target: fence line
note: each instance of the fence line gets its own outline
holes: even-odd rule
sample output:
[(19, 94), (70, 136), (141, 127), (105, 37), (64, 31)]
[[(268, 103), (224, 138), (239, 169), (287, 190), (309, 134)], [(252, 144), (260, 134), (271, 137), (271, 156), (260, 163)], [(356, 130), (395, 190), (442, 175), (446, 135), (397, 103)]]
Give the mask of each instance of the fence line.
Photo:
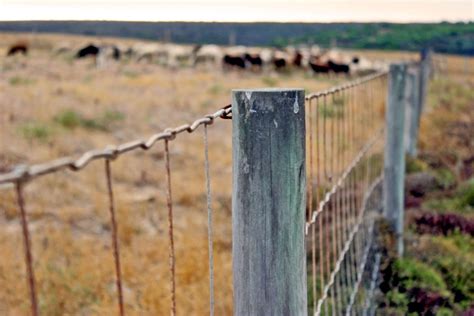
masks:
[[(163, 141), (169, 248), (170, 315), (177, 315), (173, 212), (172, 171), (168, 144), (179, 134), (185, 132), (192, 133), (203, 124), (205, 190), (208, 232), (209, 295), (209, 312), (214, 315), (213, 219), (208, 136), (208, 127), (217, 119), (234, 119), (234, 153), (244, 136), (256, 143), (239, 145), (248, 149), (258, 158), (263, 151), (279, 146), (275, 156), (269, 155), (270, 161), (258, 161), (259, 167), (270, 163), (269, 173), (258, 179), (264, 184), (269, 180), (279, 184), (268, 191), (284, 189), (281, 194), (287, 194), (286, 188), (293, 190), (287, 201), (294, 211), (303, 207), (303, 212), (287, 215), (283, 206), (273, 221), (281, 221), (286, 225), (302, 216), (301, 233), (297, 222), (292, 228), (282, 227), (284, 231), (296, 229), (296, 239), (275, 239), (262, 241), (288, 247), (300, 237), (306, 239), (307, 267), (311, 281), (308, 307), (311, 314), (317, 315), (365, 313), (373, 309), (373, 300), (381, 258), (375, 242), (374, 218), (382, 214), (381, 182), (384, 178), (384, 150), (388, 144), (385, 137), (389, 134), (384, 113), (389, 91), (388, 86), (389, 72), (382, 71), (324, 91), (310, 94), (298, 100), (301, 90), (270, 90), (254, 95), (235, 91), (233, 110), (230, 105), (191, 123), (167, 129), (150, 137), (99, 150), (91, 150), (76, 158), (67, 157), (36, 165), (15, 167), (10, 173), (0, 174), (0, 186), (15, 186), (18, 206), (20, 212), (32, 316), (39, 315), (38, 302), (28, 221), (23, 192), (24, 185), (38, 177), (67, 169), (79, 171), (95, 160), (104, 160), (111, 228), (112, 254), (114, 259), (118, 314), (125, 315), (120, 255), (112, 176), (112, 161), (125, 153), (139, 149), (148, 150), (159, 141)], [(250, 177), (255, 177), (256, 163), (245, 158), (245, 162), (234, 160), (234, 187), (237, 191), (233, 195), (233, 248), (244, 251), (237, 256), (234, 252), (234, 293), (245, 291), (241, 286), (235, 291), (236, 282), (247, 287), (244, 279), (251, 275), (249, 270), (235, 268), (237, 259), (248, 254), (247, 244), (254, 236), (245, 236), (240, 246), (235, 246), (241, 232), (235, 221), (235, 203), (240, 203), (251, 192), (236, 188), (236, 184), (246, 188)], [(268, 135), (270, 143), (265, 149), (251, 147), (262, 142), (261, 134), (249, 135), (235, 130), (240, 113), (234, 108), (239, 101), (251, 114), (254, 106), (261, 107), (261, 118), (267, 119), (276, 104), (283, 105), (304, 122), (276, 121), (287, 117), (277, 113), (270, 125), (275, 127)], [(294, 306), (285, 301), (280, 306), (285, 311), (306, 309), (298, 305), (305, 300), (298, 296), (303, 291), (306, 298), (306, 284), (294, 284), (300, 293), (295, 296)], [(291, 259), (297, 259), (298, 268), (294, 267), (295, 279), (300, 281), (302, 271), (306, 280), (306, 267), (298, 265), (303, 259), (299, 253)], [(278, 294), (265, 299), (278, 300), (278, 295), (296, 290), (287, 285), (288, 289), (278, 288)], [(273, 233), (280, 233), (265, 223), (263, 227)], [(270, 135), (278, 129), (281, 134), (275, 139)], [(251, 199), (250, 203), (264, 203), (263, 199)], [(269, 200), (282, 202), (278, 194)], [(238, 122), (245, 128), (247, 115), (244, 120)], [(266, 264), (272, 259), (259, 257)], [(234, 303), (243, 304), (239, 295)], [(251, 128), (260, 128), (258, 120)], [(299, 129), (295, 132), (291, 130), (293, 124)], [(249, 219), (238, 224), (248, 225)], [(304, 248), (304, 242), (295, 246)], [(286, 247), (281, 254), (288, 255)], [(260, 255), (259, 249), (251, 248)], [(300, 200), (300, 189), (304, 195)], [(272, 163), (281, 164), (275, 168)], [(241, 227), (247, 234), (246, 226)], [(291, 151), (285, 147), (289, 143)]]
[(231, 106), (226, 106), (214, 113), (199, 119), (190, 124), (185, 124), (175, 128), (168, 128), (163, 132), (155, 134), (145, 140), (138, 140), (116, 146), (110, 146), (102, 150), (92, 150), (85, 153), (76, 159), (68, 157), (41, 164), (29, 166), (23, 165), (15, 167), (13, 171), (0, 175), (0, 185), (7, 186), (11, 184), (15, 185), (22, 226), (25, 256), (25, 262), (27, 270), (28, 286), (30, 294), (31, 314), (35, 316), (39, 315), (39, 310), (31, 243), (23, 191), (24, 185), (37, 177), (67, 169), (78, 171), (86, 167), (91, 161), (103, 159), (105, 163), (105, 175), (107, 187), (108, 200), (112, 233), (112, 244), (115, 267), (118, 311), (121, 316), (125, 314), (124, 307), (119, 245), (117, 234), (117, 228), (111, 170), (111, 161), (128, 152), (139, 149), (148, 150), (160, 140), (164, 142), (168, 219), (169, 251), (169, 260), (171, 299), (170, 315), (176, 315), (176, 298), (175, 263), (173, 225), (173, 205), (171, 187), (171, 173), (169, 151), (169, 142), (175, 139), (177, 135), (184, 132), (193, 133), (200, 125), (204, 126), (205, 167), (206, 177), (206, 189), (208, 213), (209, 262), (210, 274), (210, 304), (211, 316), (213, 312), (214, 301), (213, 292), (212, 225), (211, 194), (209, 168), (207, 129), (217, 118), (226, 119), (231, 119)]
[(387, 72), (381, 72), (323, 93), (311, 94), (306, 98), (308, 102), (308, 180), (308, 213), (305, 233), (309, 244), (311, 274), (312, 294), (312, 310), (315, 315), (349, 314), (354, 306), (359, 304), (359, 288), (372, 246), (372, 229), (368, 227), (366, 222), (368, 214), (366, 209), (369, 197), (381, 180), (382, 170), (382, 156), (379, 148), (383, 147), (384, 133), (384, 118), (383, 113), (386, 96)]

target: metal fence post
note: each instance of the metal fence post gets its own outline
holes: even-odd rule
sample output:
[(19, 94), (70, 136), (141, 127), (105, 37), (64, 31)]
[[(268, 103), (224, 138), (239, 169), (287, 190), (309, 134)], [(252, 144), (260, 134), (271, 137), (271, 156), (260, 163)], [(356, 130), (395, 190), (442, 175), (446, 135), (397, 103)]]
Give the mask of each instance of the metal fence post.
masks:
[(234, 315), (307, 315), (306, 258), (304, 240), (306, 195), (305, 160), (305, 106), (304, 91), (300, 89), (259, 89), (257, 90), (234, 90), (232, 94), (233, 146), (233, 197), (232, 202)]
[(406, 83), (407, 73), (407, 64), (393, 64), (390, 65), (387, 107), (386, 112), (386, 142), (384, 164), (384, 184), (383, 188), (384, 198), (384, 214), (394, 229), (397, 241), (397, 251), (399, 255), (403, 255), (404, 191), (404, 181), (405, 165), (404, 130), (407, 87)]
[(419, 130), (421, 115), (420, 90), (420, 82), (419, 78), (420, 74), (420, 66), (414, 66), (409, 68), (407, 75), (407, 83), (409, 92), (408, 99), (408, 107), (406, 108), (405, 119), (406, 117), (405, 136), (405, 145), (407, 154), (412, 157), (416, 157), (417, 153), (418, 134)]

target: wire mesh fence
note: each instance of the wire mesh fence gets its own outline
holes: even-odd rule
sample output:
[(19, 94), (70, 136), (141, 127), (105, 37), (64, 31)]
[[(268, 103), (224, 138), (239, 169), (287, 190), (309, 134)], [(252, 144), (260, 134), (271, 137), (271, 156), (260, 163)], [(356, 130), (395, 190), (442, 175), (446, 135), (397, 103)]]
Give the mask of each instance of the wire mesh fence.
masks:
[(205, 178), (208, 222), (209, 286), (210, 315), (214, 313), (214, 297), (213, 290), (214, 286), (213, 261), (212, 214), (211, 194), (208, 147), (208, 126), (218, 119), (230, 119), (231, 110), (228, 105), (220, 110), (197, 120), (190, 124), (186, 124), (173, 129), (167, 129), (163, 132), (153, 135), (147, 139), (142, 139), (116, 146), (110, 146), (102, 150), (95, 150), (89, 151), (76, 158), (69, 157), (60, 159), (42, 164), (29, 166), (24, 165), (18, 166), (8, 173), (0, 175), (0, 185), (5, 187), (14, 186), (17, 199), (17, 204), (21, 217), (21, 224), (23, 236), (25, 264), (31, 310), (31, 315), (39, 315), (40, 307), (38, 296), (38, 288), (35, 276), (35, 262), (33, 255), (30, 230), (24, 192), (25, 185), (41, 176), (66, 170), (80, 171), (93, 161), (100, 160), (104, 161), (104, 173), (110, 218), (112, 253), (115, 271), (116, 298), (119, 316), (125, 314), (121, 261), (120, 251), (117, 228), (116, 209), (112, 178), (112, 162), (123, 154), (140, 149), (148, 150), (159, 143), (164, 143), (164, 172), (166, 176), (166, 197), (169, 249), (168, 253), (169, 259), (170, 315), (176, 315), (176, 280), (173, 214), (173, 199), (171, 179), (172, 175), (169, 142), (173, 141), (182, 132), (193, 133), (202, 125), (205, 160)]
[(436, 53), (432, 56), (433, 72), (435, 77), (443, 78), (447, 76), (451, 78), (457, 78), (462, 80), (466, 82), (473, 82), (474, 62), (474, 58), (471, 56), (454, 56)]
[[(309, 310), (310, 314), (320, 315), (367, 314), (373, 309), (373, 297), (377, 286), (376, 277), (381, 258), (375, 238), (375, 222), (381, 211), (381, 183), (383, 172), (385, 123), (384, 116), (387, 97), (387, 72), (380, 72), (322, 92), (306, 95), (307, 197), (306, 234)], [(194, 133), (202, 126), (205, 182), (202, 189), (206, 197), (209, 299), (209, 312), (212, 316), (215, 310), (214, 277), (213, 207), (211, 190), (208, 128), (218, 119), (231, 119), (231, 108), (227, 106), (220, 110), (188, 124), (153, 135), (149, 138), (87, 152), (77, 158), (64, 158), (43, 164), (28, 166), (19, 166), (9, 173), (0, 175), (0, 186), (15, 188), (18, 209), (21, 216), (20, 224), (23, 232), (24, 254), (30, 301), (32, 315), (39, 315), (40, 308), (29, 224), (28, 202), (24, 195), (24, 187), (41, 176), (66, 170), (80, 171), (97, 159), (104, 163), (103, 175), (94, 175), (105, 179), (111, 243), (110, 254), (113, 258), (115, 281), (115, 298), (118, 314), (124, 316), (126, 309), (123, 280), (124, 276), (118, 231), (117, 207), (113, 176), (115, 160), (125, 153), (149, 149), (159, 144), (163, 146), (163, 168), (166, 196), (168, 247), (168, 262), (169, 314), (174, 315), (178, 314), (174, 225), (174, 206), (172, 184), (173, 171), (169, 146), (182, 132)]]
[(306, 233), (307, 239), (309, 293), (309, 314), (322, 315), (336, 314), (341, 315), (361, 314), (363, 310), (371, 307), (371, 300), (374, 284), (369, 281), (376, 274), (378, 262), (377, 247), (374, 241), (374, 221), (381, 208), (381, 199), (380, 195), (383, 164), (384, 111), (387, 89), (387, 73), (380, 73), (347, 85), (321, 93), (308, 95), (307, 100), (308, 198)]

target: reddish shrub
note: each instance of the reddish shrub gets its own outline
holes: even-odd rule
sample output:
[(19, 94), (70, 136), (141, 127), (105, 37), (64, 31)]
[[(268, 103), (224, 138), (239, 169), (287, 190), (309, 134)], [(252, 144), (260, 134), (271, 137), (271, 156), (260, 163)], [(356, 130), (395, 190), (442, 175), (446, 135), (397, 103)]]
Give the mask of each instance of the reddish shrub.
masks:
[(462, 233), (474, 236), (474, 221), (466, 218), (460, 215), (451, 213), (442, 214), (430, 213), (423, 213), (414, 217), (414, 221), (416, 226), (416, 231), (421, 234), (447, 235), (452, 233), (457, 230)]

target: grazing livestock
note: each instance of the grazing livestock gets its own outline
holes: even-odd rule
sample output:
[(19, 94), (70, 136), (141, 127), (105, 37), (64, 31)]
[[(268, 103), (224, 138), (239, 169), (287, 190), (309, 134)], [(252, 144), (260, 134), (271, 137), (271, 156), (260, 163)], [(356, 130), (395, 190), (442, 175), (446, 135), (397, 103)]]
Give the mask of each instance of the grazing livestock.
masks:
[(100, 49), (99, 47), (92, 44), (89, 44), (89, 45), (79, 50), (76, 55), (76, 58), (84, 58), (90, 56), (97, 57), (100, 51)]
[(309, 64), (314, 73), (319, 73), (326, 73), (326, 74), (330, 72), (330, 67), (326, 64), (310, 61)]
[(328, 65), (331, 71), (332, 71), (335, 73), (340, 73), (349, 74), (350, 70), (350, 69), (349, 65), (336, 63), (331, 60), (329, 60), (328, 63)]
[(106, 56), (112, 58), (112, 59), (117, 61), (120, 60), (120, 59), (122, 55), (121, 51), (117, 46), (113, 45), (102, 48), (101, 47), (101, 51), (103, 49)]
[(193, 47), (189, 46), (170, 44), (166, 44), (165, 48), (168, 54), (168, 57), (166, 65), (172, 68), (177, 68), (178, 66), (189, 65), (193, 56)]
[(12, 56), (20, 53), (24, 55), (27, 55), (28, 51), (28, 44), (24, 42), (20, 42), (16, 43), (10, 47), (7, 53), (7, 56)]
[(247, 53), (244, 55), (245, 61), (249, 63), (251, 68), (253, 69), (260, 70), (262, 69), (263, 63), (262, 58), (257, 54), (251, 54)]
[(293, 58), (292, 63), (294, 66), (299, 68), (303, 67), (303, 56), (301, 52), (300, 51), (296, 51)]
[(281, 70), (285, 68), (286, 68), (287, 63), (285, 59), (283, 58), (274, 58), (273, 61), (273, 65), (275, 66), (276, 70)]
[(262, 60), (263, 65), (267, 65), (270, 64), (273, 58), (273, 52), (271, 49), (265, 48), (259, 52), (259, 55)]
[(228, 55), (226, 54), (223, 59), (223, 67), (226, 68), (231, 68), (246, 69), (245, 60), (242, 56), (234, 56)]
[(222, 59), (223, 53), (221, 47), (214, 45), (198, 45), (193, 51), (193, 65), (196, 66), (200, 64), (207, 65), (217, 65)]
[(112, 51), (112, 58), (115, 60), (120, 60), (121, 56), (121, 52), (119, 48), (117, 46), (113, 46), (111, 47)]

